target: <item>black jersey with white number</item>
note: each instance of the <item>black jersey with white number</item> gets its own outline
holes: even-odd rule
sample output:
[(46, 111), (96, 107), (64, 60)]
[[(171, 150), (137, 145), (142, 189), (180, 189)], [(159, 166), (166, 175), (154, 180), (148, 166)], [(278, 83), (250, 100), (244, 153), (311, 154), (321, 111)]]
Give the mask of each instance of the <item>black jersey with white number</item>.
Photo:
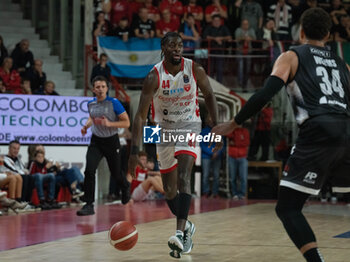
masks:
[(291, 100), (297, 122), (300, 125), (306, 120), (315, 116), (327, 114), (345, 114), (350, 116), (349, 90), (350, 78), (350, 74), (344, 61), (339, 57), (325, 48), (308, 45), (301, 45), (290, 49), (297, 54), (299, 61), (299, 65), (294, 79), (288, 84), (287, 91)]

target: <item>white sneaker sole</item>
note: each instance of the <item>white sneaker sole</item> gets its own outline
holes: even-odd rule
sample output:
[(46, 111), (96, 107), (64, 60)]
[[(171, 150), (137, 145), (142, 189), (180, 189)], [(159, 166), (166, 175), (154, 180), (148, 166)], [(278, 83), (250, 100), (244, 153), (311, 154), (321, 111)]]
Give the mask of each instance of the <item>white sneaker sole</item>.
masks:
[(172, 251), (168, 254), (171, 254), (169, 255), (175, 258), (181, 258), (181, 254), (183, 250), (183, 245), (180, 241), (176, 236), (171, 236), (168, 241), (168, 245), (169, 247)]

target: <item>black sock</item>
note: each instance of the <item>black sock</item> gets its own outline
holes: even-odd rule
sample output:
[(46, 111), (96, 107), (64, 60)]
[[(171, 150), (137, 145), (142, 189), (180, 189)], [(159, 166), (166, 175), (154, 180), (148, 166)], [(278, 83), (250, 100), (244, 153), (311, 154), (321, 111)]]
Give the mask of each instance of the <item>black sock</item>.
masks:
[(15, 199), (17, 202), (21, 202), (21, 198), (17, 198)]
[(178, 198), (179, 198), (178, 202), (179, 202), (178, 214), (177, 218), (179, 219), (183, 219), (187, 220), (189, 209), (191, 204), (191, 200), (192, 196), (189, 194), (184, 193), (180, 193)]
[(179, 194), (175, 194), (177, 195), (172, 199), (168, 200), (170, 199), (166, 199), (167, 203), (169, 207), (169, 208), (174, 215), (177, 216), (178, 204)]
[(309, 250), (304, 253), (304, 255), (305, 259), (309, 262), (324, 262), (324, 260), (321, 254), (318, 249), (319, 248), (313, 248)]

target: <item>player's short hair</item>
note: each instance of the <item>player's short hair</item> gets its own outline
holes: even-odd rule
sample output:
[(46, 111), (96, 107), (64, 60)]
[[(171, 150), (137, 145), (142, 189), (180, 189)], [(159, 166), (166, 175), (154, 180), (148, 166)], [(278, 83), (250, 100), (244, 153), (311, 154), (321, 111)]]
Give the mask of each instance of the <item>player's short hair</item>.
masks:
[(143, 156), (148, 157), (148, 155), (145, 151), (141, 151), (138, 153), (138, 157), (142, 157)]
[(161, 40), (161, 46), (164, 46), (168, 42), (170, 38), (175, 38), (173, 37), (180, 38), (182, 41), (182, 38), (180, 34), (176, 32), (167, 32), (163, 37)]
[[(180, 34), (176, 32), (167, 32), (163, 37), (161, 40), (161, 47), (165, 46), (168, 42), (170, 38), (180, 38), (182, 41), (182, 38)], [(165, 57), (164, 56), (164, 53), (162, 49), (161, 54), (161, 58)]]
[(330, 31), (331, 27), (332, 27), (332, 23), (331, 19), (329, 15), (324, 9), (320, 8), (310, 8), (303, 13), (301, 19), (301, 25), (304, 31), (307, 38), (311, 40), (321, 40), (325, 38)]
[(95, 82), (100, 81), (104, 81), (106, 84), (108, 88), (109, 86), (109, 81), (104, 77), (105, 76), (99, 75), (95, 77), (94, 77), (92, 81), (92, 86), (94, 87)]

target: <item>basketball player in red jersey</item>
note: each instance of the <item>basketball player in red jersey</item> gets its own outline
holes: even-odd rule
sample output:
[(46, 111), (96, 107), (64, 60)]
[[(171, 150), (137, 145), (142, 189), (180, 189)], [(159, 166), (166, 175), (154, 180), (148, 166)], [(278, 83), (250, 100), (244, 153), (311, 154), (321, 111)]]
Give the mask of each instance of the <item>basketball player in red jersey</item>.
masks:
[[(195, 134), (199, 134), (201, 129), (201, 121), (199, 112), (198, 93), (198, 86), (203, 94), (206, 106), (213, 122), (217, 124), (217, 103), (204, 68), (188, 59), (182, 57), (183, 49), (183, 42), (181, 36), (174, 32), (169, 32), (161, 39), (161, 46), (164, 59), (153, 68), (145, 79), (138, 110), (133, 123), (131, 155), (129, 159), (129, 171), (133, 175), (138, 161), (137, 154), (139, 150), (138, 146), (150, 105), (152, 104), (152, 113), (153, 121), (161, 127), (164, 133), (167, 127), (169, 131), (182, 129)], [(189, 210), (191, 202), (191, 170), (197, 156), (195, 152), (196, 142), (177, 142), (165, 144), (164, 141), (157, 145), (157, 155), (163, 182), (166, 200), (171, 211), (177, 218), (176, 234), (170, 237), (168, 243), (171, 250), (170, 255), (176, 258), (180, 258), (182, 253), (189, 253), (193, 246), (192, 239), (195, 229), (194, 224), (187, 220)], [(215, 149), (222, 148), (222, 143), (218, 142)]]

